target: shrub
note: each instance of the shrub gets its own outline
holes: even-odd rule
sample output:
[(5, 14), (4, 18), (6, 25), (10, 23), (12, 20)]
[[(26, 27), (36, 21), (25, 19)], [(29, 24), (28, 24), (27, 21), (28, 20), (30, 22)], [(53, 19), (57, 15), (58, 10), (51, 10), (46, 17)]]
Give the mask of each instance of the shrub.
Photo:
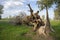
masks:
[(11, 18), (9, 22), (15, 25), (19, 25), (23, 24), (26, 19), (26, 13), (24, 12), (19, 12), (21, 13), (17, 16)]

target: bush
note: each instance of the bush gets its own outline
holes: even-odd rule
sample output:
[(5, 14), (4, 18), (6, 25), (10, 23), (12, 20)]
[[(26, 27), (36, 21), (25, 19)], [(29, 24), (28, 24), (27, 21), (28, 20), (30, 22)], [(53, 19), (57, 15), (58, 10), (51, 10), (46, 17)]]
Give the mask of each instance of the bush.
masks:
[(11, 18), (9, 22), (12, 24), (17, 25), (21, 25), (22, 23), (22, 22), (19, 16), (17, 16), (12, 18)]
[(15, 25), (19, 25), (23, 24), (26, 19), (26, 13), (20, 12), (21, 13), (17, 16), (11, 18), (9, 22)]

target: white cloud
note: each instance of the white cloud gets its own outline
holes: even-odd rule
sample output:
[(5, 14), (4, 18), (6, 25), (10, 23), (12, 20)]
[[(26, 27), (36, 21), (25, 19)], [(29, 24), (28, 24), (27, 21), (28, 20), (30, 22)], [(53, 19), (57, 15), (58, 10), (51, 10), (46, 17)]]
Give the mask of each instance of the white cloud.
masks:
[(20, 14), (21, 10), (13, 10), (9, 11), (4, 11), (4, 14), (2, 14), (2, 18), (9, 17), (11, 14), (11, 16), (15, 16), (19, 14)]
[(4, 4), (4, 8), (8, 8), (11, 4), (11, 2), (7, 2)]
[(23, 3), (21, 2), (17, 2), (19, 1), (15, 2), (12, 4), (19, 5), (23, 5)]
[(23, 4), (23, 2), (19, 1), (7, 1), (2, 5), (4, 5), (4, 9), (8, 9), (9, 7), (18, 6), (22, 6)]
[(5, 14), (10, 14), (8, 13), (12, 14), (21, 12), (23, 10), (7, 10), (9, 11), (4, 11)]
[(26, 0), (29, 1), (38, 1), (36, 0)]

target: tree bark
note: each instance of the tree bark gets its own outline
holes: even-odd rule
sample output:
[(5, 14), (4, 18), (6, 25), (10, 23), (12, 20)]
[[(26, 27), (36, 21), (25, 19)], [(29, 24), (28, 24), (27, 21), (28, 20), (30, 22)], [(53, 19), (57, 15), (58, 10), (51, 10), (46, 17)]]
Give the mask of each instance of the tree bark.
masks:
[(50, 26), (50, 22), (48, 13), (48, 9), (46, 5), (46, 26)]
[(51, 32), (55, 32), (51, 26), (48, 13), (48, 7), (46, 5), (46, 23), (45, 24), (46, 28), (48, 28)]

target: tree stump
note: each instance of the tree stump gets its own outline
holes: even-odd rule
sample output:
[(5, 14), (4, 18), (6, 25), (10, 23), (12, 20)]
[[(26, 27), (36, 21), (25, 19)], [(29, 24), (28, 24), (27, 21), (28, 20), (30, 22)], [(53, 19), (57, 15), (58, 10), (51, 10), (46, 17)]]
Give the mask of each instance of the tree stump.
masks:
[(40, 39), (41, 40), (54, 40), (53, 36), (49, 34), (52, 33), (48, 27), (49, 26), (45, 27), (47, 26), (41, 26), (37, 31), (37, 35), (39, 35)]

